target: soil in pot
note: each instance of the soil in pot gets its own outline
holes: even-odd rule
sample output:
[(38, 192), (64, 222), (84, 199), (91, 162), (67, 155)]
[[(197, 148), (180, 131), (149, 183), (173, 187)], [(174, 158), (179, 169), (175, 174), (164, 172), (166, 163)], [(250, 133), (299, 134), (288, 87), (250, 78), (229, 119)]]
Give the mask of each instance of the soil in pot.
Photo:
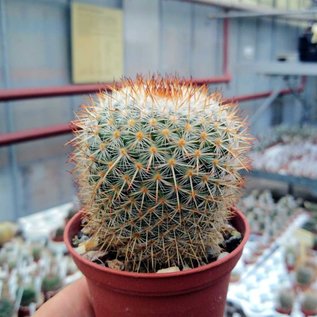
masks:
[[(76, 249), (78, 253), (82, 254), (85, 258), (97, 264), (111, 268), (123, 271), (132, 272), (130, 268), (125, 266), (124, 262), (124, 258), (118, 257), (115, 251), (111, 250), (108, 252), (101, 251), (94, 243), (94, 241), (92, 240), (82, 232), (81, 227), (72, 240), (72, 246)], [(192, 262), (194, 268), (200, 267), (199, 263), (208, 264), (214, 262), (230, 253), (238, 247), (242, 240), (242, 234), (229, 224), (223, 230), (224, 241), (221, 245), (222, 251), (219, 255), (215, 255), (212, 250), (209, 250), (207, 259), (202, 259), (196, 262)], [(168, 269), (168, 267), (161, 266), (157, 266), (154, 272), (149, 272), (146, 268), (148, 263), (141, 263), (139, 272), (144, 273), (154, 273), (162, 271)], [(179, 271), (190, 269), (186, 264), (178, 266)], [(175, 264), (169, 267), (177, 267)]]

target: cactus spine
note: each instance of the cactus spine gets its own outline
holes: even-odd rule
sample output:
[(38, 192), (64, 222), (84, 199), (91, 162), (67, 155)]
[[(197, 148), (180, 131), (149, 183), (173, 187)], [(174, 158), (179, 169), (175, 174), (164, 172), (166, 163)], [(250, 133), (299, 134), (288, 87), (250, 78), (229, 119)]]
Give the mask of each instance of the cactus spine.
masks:
[(134, 81), (126, 80), (119, 86), (113, 86), (111, 93), (101, 93), (78, 113), (78, 120), (74, 121), (75, 128), (73, 141), (74, 149), (72, 156), (75, 166), (73, 173), (78, 185), (80, 198), (85, 214), (85, 226), (84, 231), (97, 241), (100, 248), (116, 252), (117, 256), (124, 259), (126, 270), (154, 272), (158, 269), (173, 265), (193, 267), (207, 262), (207, 250), (211, 249), (217, 254), (221, 249), (220, 245), (223, 241), (222, 230), (230, 215), (229, 209), (236, 201), (239, 194), (242, 181), (239, 171), (247, 167), (246, 153), (249, 148), (249, 138), (244, 122), (237, 116), (237, 107), (231, 104), (223, 105), (220, 94), (208, 94), (207, 88), (183, 83), (178, 78), (162, 78), (158, 76), (148, 79), (138, 78)]

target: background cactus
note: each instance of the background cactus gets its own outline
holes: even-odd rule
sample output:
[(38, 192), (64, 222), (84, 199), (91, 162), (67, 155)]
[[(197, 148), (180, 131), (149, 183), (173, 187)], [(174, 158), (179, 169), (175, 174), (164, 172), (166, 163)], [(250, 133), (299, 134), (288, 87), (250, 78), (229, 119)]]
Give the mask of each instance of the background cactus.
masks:
[(222, 231), (230, 215), (230, 208), (237, 200), (242, 182), (239, 171), (247, 166), (246, 154), (250, 141), (244, 122), (237, 116), (237, 107), (232, 104), (223, 105), (220, 94), (208, 94), (207, 88), (186, 84), (175, 78), (154, 77), (148, 80), (138, 77), (135, 81), (127, 80), (112, 89), (111, 93), (101, 93), (78, 113), (78, 120), (74, 121), (75, 129), (75, 136), (72, 142), (75, 148), (72, 156), (75, 166), (73, 172), (79, 188), (79, 196), (85, 215), (83, 231), (97, 241), (100, 248), (115, 252), (117, 257), (122, 257), (126, 270), (137, 271), (144, 270), (150, 272), (173, 265), (193, 267), (207, 262), (208, 250), (215, 254), (219, 254), (223, 240)]
[(37, 295), (35, 290), (31, 287), (28, 287), (24, 289), (22, 295), (20, 306), (24, 306), (22, 307), (28, 306), (32, 303), (36, 303), (37, 301)]
[(0, 301), (0, 317), (11, 317), (13, 316), (14, 306), (12, 302), (7, 299), (3, 298), (1, 298)]
[(309, 285), (313, 282), (315, 273), (312, 267), (308, 266), (301, 266), (297, 269), (296, 274), (296, 280), (298, 284), (303, 285)]
[(58, 275), (52, 274), (48, 274), (50, 275), (45, 276), (42, 282), (41, 289), (44, 292), (55, 291), (59, 290), (62, 286), (63, 283), (61, 279)]
[(291, 290), (293, 289), (281, 289), (279, 292), (277, 300), (277, 308), (285, 312), (291, 312), (293, 308), (295, 297), (294, 292)]
[(302, 300), (301, 307), (303, 311), (308, 311), (313, 313), (316, 314), (317, 310), (317, 293), (315, 292), (309, 292), (305, 293), (303, 298)]

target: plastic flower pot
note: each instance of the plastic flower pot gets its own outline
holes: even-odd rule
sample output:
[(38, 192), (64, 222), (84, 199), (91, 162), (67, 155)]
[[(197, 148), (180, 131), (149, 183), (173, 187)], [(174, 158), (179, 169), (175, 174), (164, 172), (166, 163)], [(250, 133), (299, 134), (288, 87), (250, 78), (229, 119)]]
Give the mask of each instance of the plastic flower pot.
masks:
[(30, 312), (29, 307), (25, 307), (21, 306), (18, 311), (18, 317), (26, 317), (30, 316)]
[[(30, 306), (20, 306), (18, 310), (17, 317), (31, 317), (33, 314), (29, 307)], [(36, 307), (36, 311), (38, 309), (40, 305), (37, 305)]]
[(286, 309), (278, 307), (277, 306), (276, 310), (278, 313), (286, 315), (290, 315), (292, 313), (292, 309)]
[(120, 316), (151, 317), (179, 317), (183, 316), (204, 317), (223, 317), (230, 274), (240, 257), (244, 246), (249, 236), (250, 229), (245, 217), (240, 211), (234, 208), (234, 214), (230, 222), (244, 236), (238, 247), (229, 254), (221, 259), (206, 265), (196, 268), (184, 271), (169, 273), (137, 273), (120, 271), (101, 266), (83, 258), (72, 248), (71, 241), (73, 236), (79, 232), (82, 213), (78, 213), (67, 224), (64, 235), (65, 242), (70, 253), (76, 264), (87, 279), (96, 317), (106, 316), (113, 317)]
[(307, 310), (303, 309), (301, 309), (301, 311), (305, 317), (312, 316), (313, 316), (317, 315), (317, 311), (316, 310), (314, 311)]
[(18, 311), (18, 317), (31, 317), (31, 313), (29, 307), (20, 306), (20, 307)]

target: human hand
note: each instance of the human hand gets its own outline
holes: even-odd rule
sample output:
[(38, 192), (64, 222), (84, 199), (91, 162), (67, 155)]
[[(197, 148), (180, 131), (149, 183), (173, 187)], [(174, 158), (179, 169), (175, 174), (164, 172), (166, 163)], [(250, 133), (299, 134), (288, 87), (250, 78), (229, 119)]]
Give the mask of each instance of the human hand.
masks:
[(80, 317), (94, 317), (95, 315), (92, 306), (87, 283), (85, 278), (81, 278), (81, 279), (73, 283), (66, 287), (44, 304), (40, 308), (33, 317)]

